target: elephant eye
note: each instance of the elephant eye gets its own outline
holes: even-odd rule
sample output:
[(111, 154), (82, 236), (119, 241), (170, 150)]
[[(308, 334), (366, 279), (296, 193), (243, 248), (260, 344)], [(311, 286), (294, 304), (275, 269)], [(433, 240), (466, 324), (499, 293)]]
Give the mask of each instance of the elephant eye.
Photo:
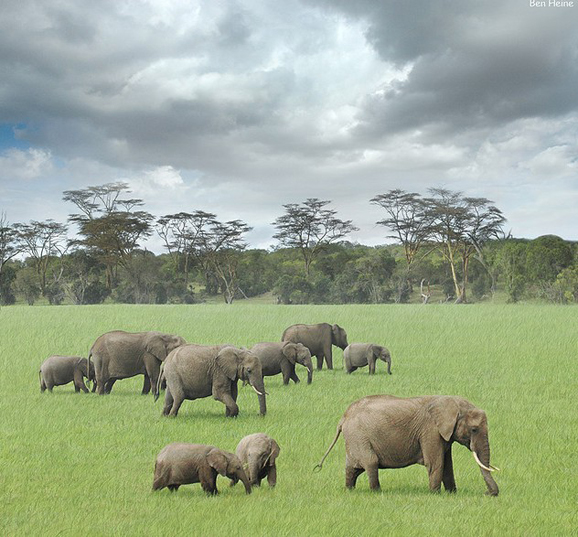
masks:
[(471, 432), (475, 434), (476, 433), (480, 430), (479, 429), (478, 427), (472, 427)]
[(251, 373), (251, 368), (247, 368), (247, 372), (250, 373)]

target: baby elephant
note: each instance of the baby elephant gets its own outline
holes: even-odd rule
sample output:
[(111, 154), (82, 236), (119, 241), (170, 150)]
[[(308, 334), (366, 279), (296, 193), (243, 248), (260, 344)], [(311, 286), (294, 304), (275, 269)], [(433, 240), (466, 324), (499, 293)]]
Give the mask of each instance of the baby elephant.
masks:
[[(41, 366), (39, 372), (40, 388), (42, 393), (47, 389), (52, 392), (54, 386), (63, 385), (67, 384), (73, 381), (76, 393), (82, 391), (86, 393), (89, 391), (84, 382), (83, 378), (95, 381), (95, 371), (92, 362), (90, 365), (90, 373), (87, 372), (88, 359), (75, 356), (64, 356), (54, 355), (46, 359)], [(93, 384), (93, 393), (97, 384)]]
[(345, 369), (348, 374), (354, 371), (359, 367), (363, 367), (369, 364), (369, 374), (375, 374), (376, 362), (378, 358), (387, 363), (387, 372), (391, 375), (391, 356), (388, 349), (380, 345), (360, 343), (351, 343), (344, 351), (344, 363)]
[(272, 376), (282, 373), (284, 385), (288, 385), (291, 379), (297, 384), (300, 380), (295, 371), (296, 363), (300, 364), (307, 368), (308, 372), (307, 384), (312, 382), (313, 366), (311, 356), (309, 349), (300, 343), (284, 342), (267, 342), (254, 345), (251, 350), (260, 360), (262, 367), (263, 376)]
[(171, 443), (163, 448), (157, 456), (155, 464), (153, 490), (159, 490), (166, 487), (172, 492), (176, 491), (182, 485), (196, 483), (200, 483), (203, 490), (210, 495), (218, 494), (216, 483), (217, 474), (230, 478), (235, 483), (240, 480), (243, 482), (247, 494), (251, 493), (251, 485), (240, 461), (237, 456), (210, 445), (182, 443)]
[(251, 486), (260, 486), (262, 479), (267, 478), (269, 486), (274, 487), (277, 479), (276, 460), (280, 452), (280, 448), (276, 441), (264, 433), (254, 433), (243, 438), (239, 443), (236, 449), (236, 455), (247, 470), (248, 476)]

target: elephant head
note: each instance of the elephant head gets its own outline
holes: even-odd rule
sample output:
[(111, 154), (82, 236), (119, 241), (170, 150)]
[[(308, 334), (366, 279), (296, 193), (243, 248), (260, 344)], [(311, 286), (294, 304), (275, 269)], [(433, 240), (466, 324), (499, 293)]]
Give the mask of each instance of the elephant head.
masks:
[(308, 378), (307, 382), (309, 385), (312, 381), (313, 367), (310, 350), (301, 343), (295, 343), (287, 342), (283, 347), (282, 352), (292, 364), (298, 363), (306, 367), (308, 371)]
[(344, 350), (348, 346), (347, 335), (345, 330), (335, 323), (332, 327), (332, 344)]
[[(387, 364), (387, 373), (391, 375), (391, 357), (390, 353), (388, 349), (382, 346), (376, 345), (372, 345), (369, 350), (369, 353), (373, 354), (376, 359), (380, 359)], [(368, 363), (370, 357), (368, 355)]]
[(217, 448), (210, 451), (207, 455), (207, 463), (222, 476), (230, 478), (233, 484), (240, 481), (244, 484), (247, 495), (251, 493), (251, 485), (241, 462), (236, 455), (224, 451)]
[(440, 434), (445, 441), (456, 441), (471, 450), (476, 461), (479, 466), (488, 489), (488, 495), (497, 496), (500, 490), (490, 473), (497, 469), (490, 464), (490, 451), (486, 413), (466, 400), (458, 397), (442, 396), (437, 398), (429, 405), (428, 410), (434, 421)]
[(216, 363), (231, 381), (241, 380), (249, 383), (258, 395), (261, 416), (266, 414), (266, 393), (264, 383), (261, 363), (258, 357), (247, 349), (241, 349), (234, 347), (225, 347), (219, 351), (216, 359)]
[(160, 362), (164, 361), (168, 354), (174, 349), (186, 344), (186, 342), (182, 337), (175, 335), (156, 332), (149, 332), (145, 338), (145, 348), (148, 353), (154, 355)]

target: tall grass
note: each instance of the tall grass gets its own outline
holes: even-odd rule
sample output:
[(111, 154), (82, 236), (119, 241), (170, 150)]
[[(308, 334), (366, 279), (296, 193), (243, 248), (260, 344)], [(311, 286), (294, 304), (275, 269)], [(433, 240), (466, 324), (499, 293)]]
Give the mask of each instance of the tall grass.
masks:
[[(577, 532), (578, 465), (576, 442), (578, 434), (578, 308), (546, 306), (366, 306), (233, 306), (164, 306), (14, 307), (0, 308), (0, 535), (383, 535), (565, 535)], [(392, 376), (385, 375), (385, 364), (378, 362), (378, 374), (370, 378), (365, 368), (347, 376), (342, 369), (342, 351), (334, 348), (334, 371), (315, 372), (312, 384), (282, 386), (281, 376), (266, 379), (268, 412), (265, 418), (259, 417), (257, 397), (251, 389), (240, 389), (238, 419), (225, 419), (225, 406), (209, 398), (184, 403), (176, 420), (161, 417), (162, 403), (140, 395), (142, 377), (117, 382), (110, 396), (75, 394), (72, 385), (54, 388), (54, 393), (40, 394), (37, 374), (40, 363), (52, 353), (85, 355), (97, 336), (113, 328), (134, 331), (152, 329), (181, 334), (190, 342), (248, 345), (261, 341), (278, 341), (284, 328), (296, 322), (323, 322), (340, 323), (348, 332), (349, 341), (383, 343), (392, 350)], [(484, 483), (469, 451), (456, 444), (453, 452), (458, 494), (432, 495), (428, 490), (426, 470), (419, 466), (379, 472), (383, 491), (371, 494), (364, 474), (353, 492), (344, 489), (344, 447), (342, 438), (319, 473), (311, 473), (332, 439), (340, 416), (352, 401), (375, 392), (399, 395), (451, 394), (462, 395), (488, 412), (493, 463), (503, 469), (495, 476), (501, 491), (499, 498), (486, 498)], [(243, 435), (265, 431), (280, 443), (277, 489), (263, 487), (247, 497), (241, 486), (230, 488), (224, 478), (218, 478), (219, 496), (206, 498), (199, 485), (189, 485), (172, 494), (167, 491), (151, 492), (154, 457), (167, 442), (182, 441), (213, 444), (232, 452)], [(298, 374), (305, 380), (305, 370), (298, 365)]]

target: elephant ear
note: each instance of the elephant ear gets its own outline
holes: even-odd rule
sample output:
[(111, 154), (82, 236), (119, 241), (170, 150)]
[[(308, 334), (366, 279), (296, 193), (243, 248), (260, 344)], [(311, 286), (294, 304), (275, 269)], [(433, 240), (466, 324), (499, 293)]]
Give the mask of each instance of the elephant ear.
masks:
[(296, 363), (297, 351), (297, 345), (293, 343), (287, 343), (287, 344), (283, 346), (282, 351), (283, 355), (288, 359), (290, 363), (294, 364)]
[(279, 446), (275, 440), (271, 440), (271, 451), (269, 457), (269, 463), (268, 461), (269, 466), (273, 466), (275, 463), (276, 459), (279, 455), (280, 451), (280, 447)]
[(230, 380), (234, 381), (238, 379), (238, 358), (237, 353), (233, 347), (226, 347), (220, 350), (216, 358), (216, 362), (219, 367)]
[(428, 410), (434, 421), (440, 434), (445, 441), (449, 441), (453, 433), (459, 414), (459, 407), (455, 400), (451, 397), (444, 396), (437, 398), (428, 405)]
[(145, 344), (146, 351), (156, 357), (159, 361), (164, 361), (167, 355), (166, 343), (162, 336), (158, 334), (152, 334), (147, 336)]
[(227, 458), (223, 452), (215, 448), (210, 451), (207, 456), (207, 461), (209, 465), (218, 472), (222, 476), (226, 477), (226, 473), (228, 462)]

